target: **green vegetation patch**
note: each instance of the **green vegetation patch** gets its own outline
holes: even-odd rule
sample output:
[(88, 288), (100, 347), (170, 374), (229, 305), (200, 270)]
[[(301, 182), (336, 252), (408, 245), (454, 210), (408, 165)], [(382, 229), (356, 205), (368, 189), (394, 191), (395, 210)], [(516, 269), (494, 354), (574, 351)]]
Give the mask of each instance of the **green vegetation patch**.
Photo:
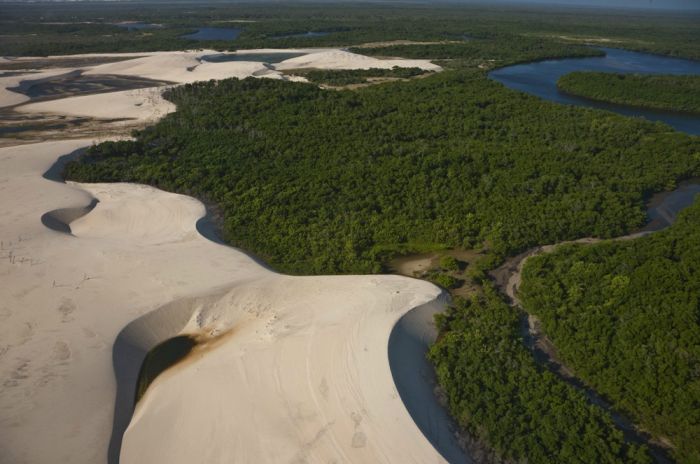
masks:
[(438, 341), (430, 348), (429, 357), (435, 365), (439, 382), (446, 396), (449, 409), (460, 425), (474, 437), (487, 444), (498, 456), (515, 462), (542, 463), (638, 463), (651, 462), (646, 448), (625, 443), (622, 432), (613, 423), (609, 414), (596, 406), (589, 404), (584, 394), (560, 380), (552, 373), (538, 366), (524, 345), (519, 333), (519, 314), (502, 301), (487, 283), (484, 296), (468, 300), (458, 299), (454, 307), (436, 318), (440, 334)]
[(444, 273), (437, 272), (435, 273), (431, 273), (427, 276), (430, 281), (446, 289), (453, 289), (458, 287), (463, 283), (451, 275)]
[(561, 247), (554, 252), (527, 260), (520, 295), (526, 310), (540, 317), (544, 330), (556, 345), (560, 356), (580, 377), (655, 436), (669, 439), (675, 447), (673, 453), (679, 462), (700, 462), (700, 316), (700, 202), (696, 202), (692, 207), (681, 214), (677, 222), (667, 230), (637, 240)]
[(689, 76), (622, 74), (595, 72), (574, 72), (561, 77), (557, 84), (559, 89), (567, 93), (599, 101), (638, 107), (700, 114), (700, 76)]
[(323, 91), (315, 85), (256, 79), (198, 83), (175, 88), (167, 95), (179, 108), (156, 125), (138, 134), (135, 141), (109, 142), (93, 147), (83, 159), (68, 166), (67, 177), (79, 181), (133, 181), (196, 196), (218, 205), (224, 213), (224, 239), (258, 255), (281, 271), (308, 274), (378, 272), (393, 250), (407, 251), (412, 243), (435, 244), (434, 248), (471, 248), (485, 242), (493, 253), (503, 255), (532, 246), (590, 235), (612, 237), (633, 230), (645, 222), (644, 194), (700, 171), (698, 139), (671, 131), (666, 126), (597, 111), (553, 104), (508, 90), (476, 71), (446, 72), (425, 78), (368, 87), (353, 91)]

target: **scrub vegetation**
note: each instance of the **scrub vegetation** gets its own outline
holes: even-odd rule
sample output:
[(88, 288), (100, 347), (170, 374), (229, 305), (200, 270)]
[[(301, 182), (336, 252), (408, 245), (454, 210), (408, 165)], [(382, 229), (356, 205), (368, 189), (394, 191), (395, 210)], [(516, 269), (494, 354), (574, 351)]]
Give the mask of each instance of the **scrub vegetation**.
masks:
[(576, 72), (563, 76), (557, 83), (559, 89), (570, 94), (600, 101), (638, 107), (689, 113), (700, 113), (700, 76), (667, 76), (586, 72)]

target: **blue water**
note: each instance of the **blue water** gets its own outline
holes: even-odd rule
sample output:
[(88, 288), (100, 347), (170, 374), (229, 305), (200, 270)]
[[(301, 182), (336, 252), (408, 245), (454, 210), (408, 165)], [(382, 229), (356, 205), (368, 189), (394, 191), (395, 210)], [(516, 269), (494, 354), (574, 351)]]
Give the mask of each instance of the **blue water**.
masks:
[(236, 28), (215, 28), (203, 27), (205, 28), (200, 28), (194, 33), (183, 35), (182, 38), (192, 40), (204, 41), (211, 40), (223, 40), (228, 41), (237, 39), (242, 31), (242, 29)]
[(694, 135), (700, 135), (700, 116), (653, 110), (641, 109), (620, 105), (598, 102), (565, 94), (557, 89), (556, 83), (561, 76), (576, 71), (589, 71), (623, 73), (690, 75), (700, 75), (700, 62), (617, 49), (601, 48), (607, 55), (602, 57), (549, 60), (509, 66), (492, 71), (488, 76), (512, 89), (518, 90), (554, 102), (607, 110), (632, 117), (643, 117), (649, 120), (667, 123), (679, 131)]
[(647, 217), (649, 222), (643, 230), (648, 231), (654, 231), (661, 230), (671, 225), (676, 219), (678, 214), (686, 208), (692, 205), (695, 200), (700, 194), (700, 179), (694, 179), (682, 183), (674, 190), (670, 192), (663, 192), (655, 195), (651, 201), (647, 213)]

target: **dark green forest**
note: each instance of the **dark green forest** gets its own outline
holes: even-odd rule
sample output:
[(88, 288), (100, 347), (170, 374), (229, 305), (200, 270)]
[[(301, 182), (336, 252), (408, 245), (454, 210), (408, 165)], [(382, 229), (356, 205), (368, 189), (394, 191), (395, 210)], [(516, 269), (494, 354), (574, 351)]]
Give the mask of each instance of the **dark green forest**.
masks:
[(508, 90), (487, 78), (483, 72), (444, 72), (427, 78), (368, 87), (354, 91), (324, 91), (314, 85), (253, 79), (201, 83), (174, 88), (167, 96), (178, 105), (178, 111), (140, 133), (135, 141), (109, 142), (94, 147), (79, 161), (67, 166), (68, 179), (91, 182), (128, 181), (152, 184), (167, 190), (194, 195), (219, 206), (224, 214), (224, 236), (229, 242), (257, 254), (282, 271), (305, 274), (377, 272), (391, 254), (451, 247), (470, 248), (484, 244), (494, 254), (504, 256), (534, 245), (589, 235), (608, 237), (624, 234), (644, 224), (644, 199), (651, 192), (666, 189), (679, 179), (700, 173), (700, 146), (698, 139), (671, 131), (669, 127), (607, 113), (552, 104)]
[(484, 295), (470, 299), (457, 299), (454, 305), (435, 319), (441, 335), (430, 350), (429, 357), (435, 365), (438, 380), (448, 399), (448, 407), (460, 426), (489, 446), (499, 458), (535, 464), (564, 463), (640, 463), (651, 462), (646, 447), (633, 445), (624, 441), (622, 432), (614, 425), (609, 415), (599, 408), (590, 404), (583, 393), (558, 379), (555, 374), (537, 365), (519, 335), (520, 326), (519, 313), (501, 300), (489, 283), (484, 286)]
[(406, 44), (384, 45), (373, 47), (351, 48), (350, 51), (361, 54), (376, 56), (398, 56), (406, 58), (445, 60), (448, 65), (454, 60), (459, 60), (461, 65), (467, 64), (485, 69), (511, 64), (563, 57), (578, 57), (603, 56), (605, 52), (601, 50), (563, 42), (531, 37), (516, 36), (508, 34), (489, 34), (489, 38), (453, 43), (425, 44)]
[(557, 83), (559, 89), (570, 94), (600, 101), (639, 107), (690, 113), (700, 113), (700, 76), (644, 75), (589, 72), (576, 72), (563, 76)]
[[(695, 45), (700, 31), (698, 14), (684, 14), (568, 8), (505, 8), (501, 6), (440, 4), (387, 4), (275, 3), (273, 8), (262, 2), (253, 3), (167, 2), (142, 3), (104, 1), (99, 2), (0, 2), (0, 55), (16, 56), (125, 51), (172, 50), (187, 48), (212, 48), (224, 50), (269, 47), (280, 48), (322, 46), (345, 46), (392, 40), (497, 42), (503, 46), (490, 48), (501, 55), (520, 42), (555, 41), (571, 44), (593, 43), (602, 38), (608, 46), (700, 59), (700, 53)], [(243, 29), (240, 37), (233, 41), (192, 41), (181, 36), (200, 27), (233, 27)], [(163, 28), (131, 31), (113, 25), (121, 20), (161, 24)], [(323, 37), (282, 37), (307, 32), (328, 32)], [(477, 58), (484, 60), (495, 58), (486, 54)]]
[(541, 319), (544, 330), (556, 345), (560, 356), (576, 375), (612, 401), (617, 408), (626, 412), (638, 423), (658, 437), (667, 437), (675, 447), (674, 454), (678, 462), (700, 462), (700, 307), (700, 202), (696, 201), (694, 205), (682, 213), (675, 224), (667, 230), (636, 240), (600, 243), (595, 245), (572, 245), (559, 247), (555, 252), (529, 259), (524, 269), (520, 297), (526, 310)]

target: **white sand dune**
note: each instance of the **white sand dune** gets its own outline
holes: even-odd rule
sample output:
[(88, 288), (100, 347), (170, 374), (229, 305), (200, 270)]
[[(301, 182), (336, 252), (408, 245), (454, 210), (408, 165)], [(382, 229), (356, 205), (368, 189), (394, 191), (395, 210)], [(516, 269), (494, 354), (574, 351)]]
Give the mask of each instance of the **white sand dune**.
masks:
[[(117, 54), (113, 56), (133, 56), (133, 59), (81, 68), (86, 75), (115, 75), (134, 76), (182, 84), (213, 79), (259, 77), (304, 81), (305, 79), (293, 76), (284, 76), (280, 71), (307, 68), (334, 69), (358, 69), (404, 67), (417, 67), (428, 70), (439, 71), (440, 67), (426, 60), (380, 59), (360, 55), (336, 49), (269, 49), (238, 51), (238, 55), (266, 53), (306, 53), (306, 55), (289, 59), (278, 64), (273, 69), (260, 62), (250, 61), (208, 62), (200, 59), (204, 56), (219, 53), (211, 50), (172, 52), (159, 52), (143, 54)], [(127, 119), (146, 122), (154, 121), (174, 110), (174, 106), (160, 96), (161, 88), (153, 88), (71, 97), (57, 100), (27, 103), (16, 108), (21, 112), (62, 114), (107, 119)], [(11, 77), (0, 79), (0, 107), (26, 102), (27, 96), (6, 90), (24, 79), (36, 79), (33, 75), (29, 77)], [(113, 55), (87, 54), (72, 57), (93, 57)]]
[[(189, 83), (199, 81), (234, 77), (243, 78), (255, 75), (267, 75), (270, 71), (262, 63), (244, 62), (210, 63), (200, 61), (201, 56), (212, 51), (199, 51), (195, 52), (179, 52), (157, 53), (146, 56), (139, 55), (133, 59), (94, 66), (84, 70), (85, 75), (102, 75), (106, 74), (132, 76), (178, 83)], [(61, 114), (106, 119), (126, 119), (147, 122), (156, 121), (166, 114), (175, 110), (175, 106), (161, 97), (162, 87), (149, 88), (78, 96), (26, 104), (17, 108), (19, 112)], [(20, 97), (9, 96), (7, 102), (20, 99), (25, 96), (7, 91)], [(280, 77), (277, 72), (274, 77)]]
[[(442, 457), (420, 431), (399, 396), (389, 367), (388, 342), (394, 324), (413, 308), (440, 298), (440, 290), (430, 283), (396, 276), (289, 277), (271, 272), (240, 251), (206, 240), (195, 226), (206, 211), (201, 203), (191, 198), (133, 184), (64, 184), (42, 177), (58, 157), (91, 143), (87, 139), (0, 148), (0, 327), (0, 463), (116, 463), (121, 452), (121, 463), (444, 462)], [(157, 118), (174, 109), (160, 97), (159, 88), (67, 98), (22, 106), (27, 110), (108, 117)], [(200, 52), (162, 53), (92, 68), (87, 72), (136, 75), (178, 82), (256, 72), (260, 63), (234, 62), (185, 70)], [(182, 333), (197, 335), (203, 343), (186, 359), (154, 381), (131, 418), (136, 375), (145, 354), (160, 342)], [(334, 65), (330, 58), (346, 60), (344, 66), (358, 66), (366, 60), (321, 52), (316, 65)], [(438, 433), (438, 442), (451, 439)]]
[(227, 62), (217, 63), (202, 61), (200, 57), (217, 52), (209, 51), (174, 52), (167, 54), (156, 54), (138, 58), (95, 66), (85, 72), (86, 75), (97, 74), (109, 74), (142, 77), (157, 80), (169, 81), (179, 83), (189, 83), (197, 81), (235, 77), (244, 78), (268, 69), (262, 63), (248, 62)]
[(26, 104), (16, 108), (18, 112), (29, 113), (47, 113), (96, 118), (101, 119), (126, 119), (134, 121), (155, 122), (168, 113), (175, 111), (175, 105), (161, 97), (163, 88), (151, 88), (139, 89), (70, 97), (58, 100), (52, 100)]
[(417, 67), (425, 70), (440, 71), (441, 67), (432, 63), (428, 60), (390, 59), (381, 59), (357, 54), (342, 50), (329, 50), (298, 57), (288, 59), (278, 64), (275, 68), (279, 70), (285, 70), (307, 68), (332, 69), (344, 70), (355, 69), (368, 69), (373, 68), (390, 69), (394, 67)]

